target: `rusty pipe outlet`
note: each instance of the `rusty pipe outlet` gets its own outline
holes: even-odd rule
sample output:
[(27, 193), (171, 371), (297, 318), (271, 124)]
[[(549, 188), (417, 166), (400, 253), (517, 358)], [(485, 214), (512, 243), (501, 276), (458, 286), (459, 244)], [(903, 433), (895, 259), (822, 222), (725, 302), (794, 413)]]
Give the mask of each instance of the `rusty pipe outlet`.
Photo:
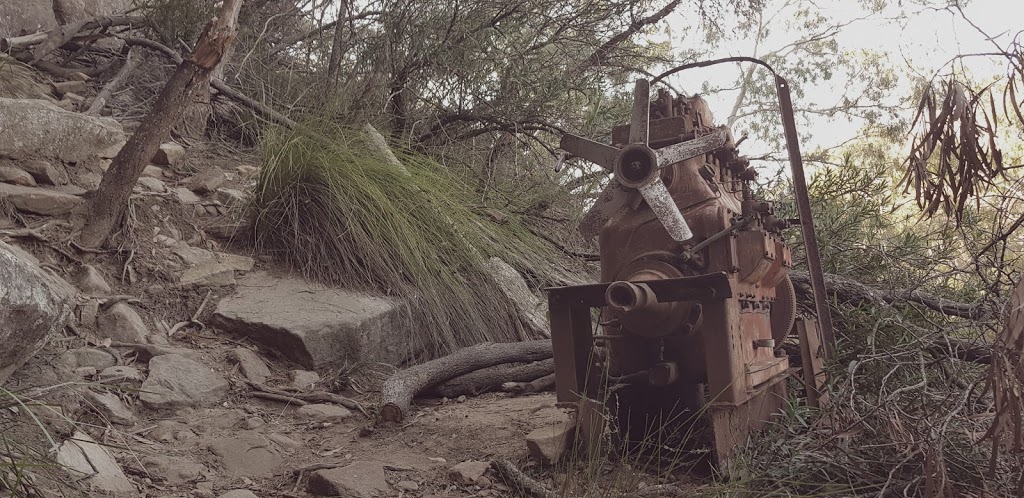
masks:
[(615, 310), (625, 312), (649, 308), (659, 304), (653, 291), (648, 285), (641, 283), (635, 283), (627, 281), (618, 281), (609, 285), (605, 293), (605, 299), (609, 306)]

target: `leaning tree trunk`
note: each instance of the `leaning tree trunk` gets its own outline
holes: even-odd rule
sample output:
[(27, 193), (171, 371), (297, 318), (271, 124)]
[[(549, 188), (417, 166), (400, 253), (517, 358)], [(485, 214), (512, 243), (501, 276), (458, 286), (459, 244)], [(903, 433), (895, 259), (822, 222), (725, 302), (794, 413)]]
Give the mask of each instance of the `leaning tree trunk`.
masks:
[(80, 243), (86, 247), (98, 247), (107, 239), (123, 215), (133, 188), (144, 169), (174, 125), (180, 121), (187, 105), (192, 102), (197, 90), (209, 88), (211, 73), (235, 38), (234, 20), (228, 18), (231, 12), (236, 13), (242, 0), (225, 0), (221, 17), (207, 24), (191, 56), (182, 61), (161, 92), (152, 110), (114, 159), (102, 179), (99, 187), (90, 200), (90, 216), (81, 232)]
[[(181, 120), (176, 126), (176, 132), (185, 137), (192, 138), (201, 138), (205, 133), (209, 119), (213, 111), (211, 100), (211, 92), (210, 85), (202, 85), (195, 93), (192, 99), (187, 104)], [(224, 21), (224, 26), (234, 32), (236, 28), (238, 15), (243, 1), (236, 1), (224, 5), (220, 16)], [(229, 44), (225, 47), (220, 59), (215, 65), (211, 74), (210, 79), (223, 81), (225, 65), (233, 52), (233, 44)]]
[(468, 347), (459, 350), (450, 355), (426, 362), (395, 373), (382, 385), (382, 401), (381, 416), (385, 422), (398, 422), (403, 420), (416, 394), (430, 387), (458, 376), (483, 368), (506, 363), (538, 361), (552, 357), (551, 341), (547, 340), (530, 341), (511, 343), (486, 343)]

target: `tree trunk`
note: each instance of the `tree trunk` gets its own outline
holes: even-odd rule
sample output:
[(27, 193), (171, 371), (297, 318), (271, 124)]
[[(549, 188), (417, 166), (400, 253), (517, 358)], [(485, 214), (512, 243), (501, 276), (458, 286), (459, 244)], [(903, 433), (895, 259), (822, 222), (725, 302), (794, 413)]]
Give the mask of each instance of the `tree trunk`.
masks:
[(482, 369), (454, 378), (440, 384), (434, 389), (439, 395), (452, 398), (462, 395), (478, 395), (485, 392), (500, 390), (503, 384), (508, 383), (520, 384), (529, 382), (554, 372), (554, 359), (545, 360), (517, 366), (503, 365)]
[(196, 91), (209, 86), (210, 75), (235, 37), (234, 25), (229, 23), (225, 15), (237, 9), (242, 0), (225, 0), (221, 18), (210, 22), (204, 30), (190, 58), (183, 60), (162, 90), (152, 110), (114, 159), (102, 179), (100, 186), (90, 199), (90, 216), (82, 230), (79, 243), (85, 247), (99, 247), (109, 236), (122, 217), (134, 186), (142, 172), (174, 125), (179, 122), (188, 103), (192, 102)]
[(348, 0), (340, 0), (337, 18), (339, 20), (335, 26), (331, 54), (327, 71), (328, 87), (329, 94), (333, 94), (337, 88), (339, 81), (339, 75), (342, 57), (346, 49), (344, 41), (344, 24), (340, 20), (344, 19), (348, 6)]
[[(197, 89), (192, 99), (188, 102), (182, 118), (176, 130), (181, 136), (191, 138), (201, 138), (205, 133), (209, 119), (213, 111), (211, 103), (211, 94), (210, 85), (206, 84)], [(225, 3), (220, 16), (223, 21), (223, 25), (234, 34), (237, 24), (237, 19), (243, 1)], [(223, 80), (224, 66), (233, 52), (234, 44), (228, 44), (224, 49), (221, 57), (207, 80)]]
[(538, 361), (552, 357), (551, 343), (548, 339), (514, 343), (486, 343), (468, 347), (459, 350), (450, 355), (423, 363), (395, 373), (382, 385), (382, 399), (381, 418), (387, 422), (399, 422), (403, 420), (415, 395), (430, 387), (458, 376), (483, 368), (506, 363)]

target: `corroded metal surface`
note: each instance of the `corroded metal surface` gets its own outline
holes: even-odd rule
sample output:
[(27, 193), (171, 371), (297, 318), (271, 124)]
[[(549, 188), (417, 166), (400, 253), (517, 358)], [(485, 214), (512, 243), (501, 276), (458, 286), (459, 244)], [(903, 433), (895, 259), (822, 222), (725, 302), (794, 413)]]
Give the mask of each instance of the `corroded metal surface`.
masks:
[[(658, 423), (670, 410), (705, 415), (711, 422), (715, 455), (724, 462), (749, 431), (764, 424), (782, 405), (789, 359), (776, 353), (775, 345), (790, 333), (795, 317), (795, 295), (788, 276), (793, 257), (781, 234), (791, 223), (776, 218), (770, 205), (755, 198), (750, 184), (757, 176), (746, 159), (740, 156), (726, 127), (715, 127), (706, 103), (700, 98), (674, 97), (662, 90), (654, 102), (649, 102), (649, 84), (642, 80), (636, 86), (631, 123), (613, 129), (613, 145), (605, 145), (567, 134), (561, 145), (569, 154), (589, 160), (613, 172), (613, 180), (581, 227), (581, 232), (597, 232), (603, 284), (549, 289), (558, 399), (565, 404), (585, 399), (606, 399), (611, 385), (642, 387), (644, 395), (623, 398), (630, 406), (615, 408), (643, 424)], [(600, 330), (595, 338), (590, 308), (600, 308)]]

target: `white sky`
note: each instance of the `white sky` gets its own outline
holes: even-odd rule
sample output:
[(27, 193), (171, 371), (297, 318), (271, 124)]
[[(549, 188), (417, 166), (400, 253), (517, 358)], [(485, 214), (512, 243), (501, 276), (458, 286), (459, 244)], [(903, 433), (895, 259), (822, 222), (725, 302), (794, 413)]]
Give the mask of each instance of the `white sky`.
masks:
[[(888, 54), (889, 62), (898, 72), (930, 77), (957, 54), (994, 51), (994, 46), (957, 14), (909, 5), (910, 1), (903, 0), (904, 10), (894, 7), (844, 28), (837, 38), (843, 50), (871, 50)], [(1005, 47), (1024, 26), (1024, 0), (971, 0), (963, 10), (971, 20)], [(849, 123), (845, 118), (832, 119), (817, 118), (809, 124), (813, 130), (812, 142), (801, 144), (805, 153), (817, 146), (826, 147), (844, 142), (856, 136), (862, 125), (858, 122)], [(715, 68), (684, 71), (677, 80), (688, 92), (697, 89), (705, 80), (724, 85), (734, 82), (738, 70), (726, 64)], [(865, 16), (857, 0), (822, 0), (813, 3), (819, 11), (840, 22)], [(805, 89), (805, 99), (823, 105), (832, 104), (843, 95), (844, 82), (835, 79)], [(1005, 63), (994, 59), (977, 57), (963, 60), (970, 71), (979, 77), (999, 75), (1005, 70)], [(717, 118), (720, 122), (729, 114), (736, 93), (725, 93), (707, 97)], [(752, 42), (727, 42), (712, 58), (751, 54)], [(779, 25), (774, 30), (768, 44), (778, 46), (793, 40)], [(911, 92), (911, 78), (902, 78), (900, 94), (893, 97), (904, 97)], [(747, 141), (744, 153), (755, 155), (767, 147)], [(784, 0), (768, 0), (765, 13), (770, 16)], [(692, 14), (680, 13), (686, 20), (677, 18), (681, 24), (692, 23)], [(682, 39), (674, 39), (672, 44), (679, 48), (686, 41)]]

